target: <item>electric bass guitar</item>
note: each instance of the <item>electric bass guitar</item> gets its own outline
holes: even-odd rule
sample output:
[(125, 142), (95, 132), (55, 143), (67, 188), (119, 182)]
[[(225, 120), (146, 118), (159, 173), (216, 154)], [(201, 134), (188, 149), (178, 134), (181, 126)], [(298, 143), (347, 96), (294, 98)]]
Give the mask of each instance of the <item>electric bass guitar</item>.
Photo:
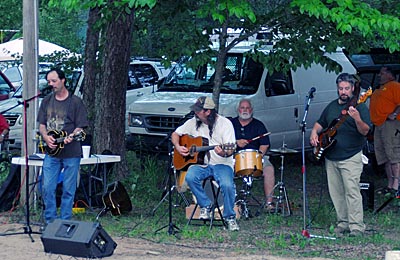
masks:
[[(51, 156), (55, 156), (59, 154), (64, 147), (64, 141), (67, 137), (68, 139), (67, 132), (64, 131), (52, 130), (47, 133), (47, 134), (51, 136), (55, 139), (55, 142), (54, 142), (57, 146), (53, 149), (49, 147), (46, 143), (43, 144), (41, 140), (39, 146), (43, 146), (44, 147), (46, 152)], [(84, 141), (86, 136), (86, 133), (82, 130), (78, 132), (73, 136), (74, 141)]]
[(236, 148), (236, 144), (232, 143), (217, 145), (208, 146), (208, 139), (201, 137), (192, 137), (188, 135), (184, 135), (180, 137), (179, 145), (189, 148), (189, 155), (183, 157), (175, 148), (174, 151), (173, 164), (176, 170), (185, 170), (192, 164), (204, 164), (204, 160), (205, 152), (213, 149), (217, 146), (219, 146), (226, 152), (234, 151)]
[[(319, 134), (318, 141), (319, 141), (318, 145), (314, 148), (314, 155), (317, 160), (320, 160), (326, 150), (333, 146), (336, 142), (336, 139), (334, 139), (337, 133), (338, 128), (344, 123), (348, 116), (348, 114), (346, 110), (344, 110), (340, 116), (331, 122), (329, 126)], [(368, 97), (372, 95), (372, 90), (370, 87), (366, 92), (361, 95), (358, 100), (356, 105), (363, 103), (368, 99)]]

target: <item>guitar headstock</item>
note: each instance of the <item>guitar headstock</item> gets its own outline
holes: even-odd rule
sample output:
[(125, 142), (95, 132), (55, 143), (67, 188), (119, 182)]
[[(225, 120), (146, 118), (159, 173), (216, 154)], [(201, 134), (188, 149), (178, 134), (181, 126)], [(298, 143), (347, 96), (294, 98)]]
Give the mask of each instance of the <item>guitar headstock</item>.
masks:
[(358, 100), (357, 104), (364, 103), (368, 98), (368, 97), (372, 95), (372, 89), (370, 86), (367, 91), (362, 93), (361, 94)]
[(85, 134), (84, 130), (81, 130), (74, 135), (74, 140), (77, 141), (84, 141), (86, 137), (86, 132)]
[(233, 152), (235, 151), (237, 146), (236, 147), (236, 143), (227, 143), (225, 144), (224, 144), (220, 147), (226, 152)]

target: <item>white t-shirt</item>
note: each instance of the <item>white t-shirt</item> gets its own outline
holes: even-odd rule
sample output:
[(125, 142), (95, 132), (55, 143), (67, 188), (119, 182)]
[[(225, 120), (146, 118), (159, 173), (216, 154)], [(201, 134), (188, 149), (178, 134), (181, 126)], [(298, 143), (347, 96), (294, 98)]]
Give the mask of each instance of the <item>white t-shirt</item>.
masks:
[[(235, 144), (236, 142), (234, 130), (233, 126), (230, 120), (220, 115), (218, 115), (215, 122), (212, 137), (211, 139), (209, 133), (208, 125), (202, 123), (200, 127), (196, 130), (196, 117), (194, 117), (185, 122), (184, 124), (176, 129), (175, 132), (180, 136), (187, 134), (193, 137), (198, 137), (200, 136), (208, 139), (210, 146), (216, 145), (231, 144)], [(226, 157), (222, 157), (216, 154), (214, 150), (210, 150), (210, 162), (207, 155), (204, 159), (206, 164), (214, 165), (219, 164), (224, 164), (229, 166), (233, 168), (233, 164), (234, 164), (232, 156)]]

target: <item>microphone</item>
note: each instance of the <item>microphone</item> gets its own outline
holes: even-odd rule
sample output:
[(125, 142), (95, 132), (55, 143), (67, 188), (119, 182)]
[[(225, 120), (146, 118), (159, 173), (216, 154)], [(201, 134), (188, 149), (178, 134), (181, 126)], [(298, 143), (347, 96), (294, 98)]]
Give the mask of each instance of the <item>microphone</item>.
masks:
[(317, 90), (315, 89), (317, 88), (313, 87), (309, 90), (308, 95), (310, 98), (313, 98), (313, 93)]

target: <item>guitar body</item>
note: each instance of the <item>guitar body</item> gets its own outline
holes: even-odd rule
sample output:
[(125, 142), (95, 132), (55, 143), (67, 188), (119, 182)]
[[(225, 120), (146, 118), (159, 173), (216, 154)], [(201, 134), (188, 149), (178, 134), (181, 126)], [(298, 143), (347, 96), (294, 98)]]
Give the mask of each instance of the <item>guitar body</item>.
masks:
[[(63, 131), (52, 130), (48, 132), (48, 135), (52, 136), (56, 141), (57, 147), (53, 149), (49, 148), (51, 147), (45, 146), (45, 148), (46, 152), (51, 156), (55, 156), (59, 154), (64, 147), (64, 140), (67, 136), (67, 132)], [(62, 138), (62, 142), (57, 142), (57, 140), (61, 140)]]
[(116, 216), (121, 215), (121, 214), (130, 212), (132, 209), (132, 205), (128, 194), (121, 182), (117, 181), (108, 185), (107, 192), (103, 195), (102, 200), (103, 200), (104, 208), (102, 211), (111, 211), (112, 215)]
[[(45, 149), (46, 152), (51, 156), (55, 156), (59, 154), (64, 147), (64, 139), (68, 137), (66, 132), (64, 131), (52, 130), (47, 133), (47, 134), (51, 136), (55, 139), (55, 143), (58, 146), (53, 149), (52, 149), (45, 144), (41, 144)], [(81, 131), (75, 134), (73, 138), (76, 141), (84, 141), (86, 136), (86, 134), (82, 129)]]
[[(187, 170), (188, 167), (192, 164), (204, 164), (204, 157), (206, 152), (205, 151), (201, 152), (192, 152), (187, 156), (183, 156), (175, 149), (174, 148), (173, 164), (176, 170)], [(195, 147), (200, 147), (208, 145), (208, 141), (206, 138), (200, 137), (192, 137), (189, 135), (184, 135), (180, 137), (179, 145), (187, 147), (190, 150), (194, 150), (197, 148)]]

